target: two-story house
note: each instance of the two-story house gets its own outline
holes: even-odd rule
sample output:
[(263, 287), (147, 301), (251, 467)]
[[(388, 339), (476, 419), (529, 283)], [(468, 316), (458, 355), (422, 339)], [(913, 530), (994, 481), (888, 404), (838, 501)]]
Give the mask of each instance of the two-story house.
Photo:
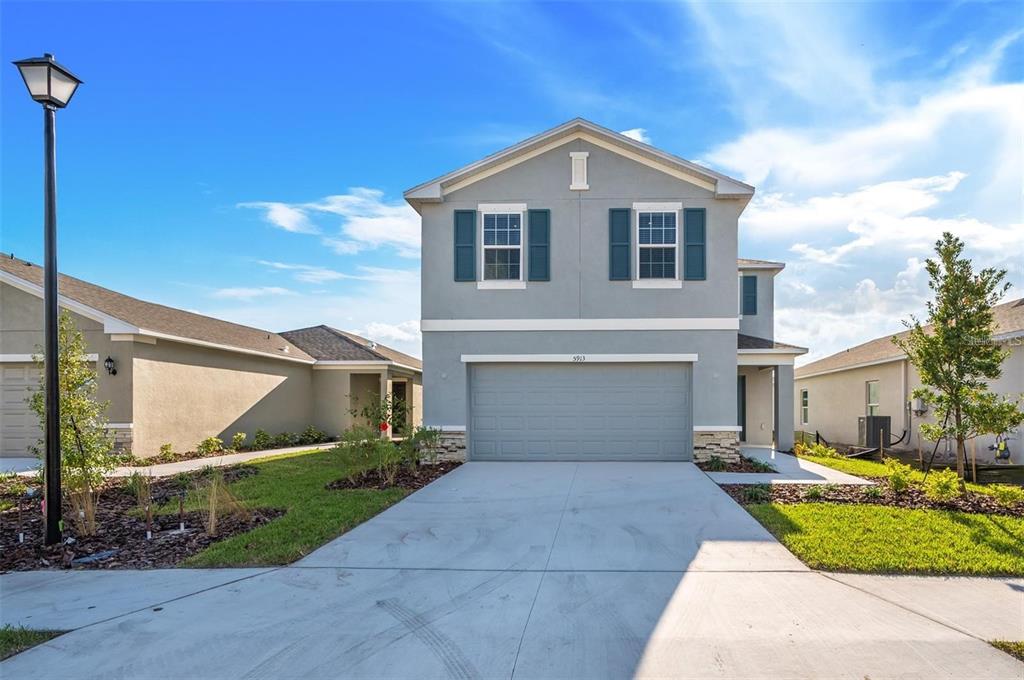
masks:
[(754, 193), (753, 187), (581, 119), (576, 119), (410, 190), (404, 196), (422, 217), (422, 300), (424, 424), (442, 429), (450, 446), (463, 448), (472, 460), (686, 460), (735, 455), (741, 441), (792, 448), (793, 358), (806, 350), (773, 341), (772, 282), (783, 264), (737, 258), (737, 220)]

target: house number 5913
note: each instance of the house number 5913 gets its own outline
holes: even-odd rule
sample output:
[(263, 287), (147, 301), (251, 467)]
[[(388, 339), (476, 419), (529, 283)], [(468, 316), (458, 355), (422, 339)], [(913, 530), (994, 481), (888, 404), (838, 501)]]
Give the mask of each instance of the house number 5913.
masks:
[(577, 363), (585, 362), (586, 360), (586, 355), (578, 354), (576, 355), (572, 355), (572, 362)]

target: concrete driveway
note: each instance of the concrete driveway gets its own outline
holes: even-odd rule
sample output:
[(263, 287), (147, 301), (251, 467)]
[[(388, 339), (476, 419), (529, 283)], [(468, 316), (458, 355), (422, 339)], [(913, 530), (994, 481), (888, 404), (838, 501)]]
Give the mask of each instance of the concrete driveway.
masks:
[[(808, 570), (693, 465), (665, 463), (469, 463), (290, 567), (251, 573), (120, 616), (113, 612), (76, 631), (0, 664), (3, 677), (63, 677), (71, 667), (76, 677), (187, 678), (510, 678), (740, 677), (831, 678), (1020, 678), (1024, 666), (982, 642), (974, 633), (853, 585)], [(11, 609), (28, 611), (32, 602), (17, 599), (17, 574), (0, 578), (6, 621)], [(43, 615), (33, 620), (38, 628), (49, 622)]]

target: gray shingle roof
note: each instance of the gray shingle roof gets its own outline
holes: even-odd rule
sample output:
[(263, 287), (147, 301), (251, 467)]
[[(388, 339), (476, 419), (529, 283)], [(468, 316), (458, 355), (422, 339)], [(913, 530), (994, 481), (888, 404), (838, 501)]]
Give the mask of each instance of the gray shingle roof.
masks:
[(807, 348), (753, 336), (742, 334), (738, 334), (738, 349), (745, 350), (793, 349), (797, 351), (806, 352)]
[[(308, 354), (278, 334), (134, 298), (61, 273), (57, 282), (60, 295), (141, 329), (167, 335), (230, 347), (290, 359), (313, 360)], [(43, 286), (44, 268), (0, 252), (0, 270), (37, 286)]]
[(343, 331), (324, 325), (311, 327), (283, 332), (281, 335), (316, 359), (323, 361), (391, 361), (420, 370), (422, 366), (421, 360), (349, 332)]
[[(904, 337), (909, 332), (905, 331), (897, 334), (886, 335), (847, 349), (799, 368), (794, 372), (797, 378), (817, 373), (899, 358), (903, 356), (902, 352), (892, 341), (892, 337)], [(1024, 297), (1003, 303), (994, 307), (993, 312), (996, 327), (995, 336), (1024, 331)]]

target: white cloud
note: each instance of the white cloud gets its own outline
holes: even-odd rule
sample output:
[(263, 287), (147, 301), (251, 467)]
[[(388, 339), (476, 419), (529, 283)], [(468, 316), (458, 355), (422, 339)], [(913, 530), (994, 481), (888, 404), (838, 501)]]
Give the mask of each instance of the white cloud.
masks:
[(621, 131), (620, 134), (645, 144), (653, 144), (648, 133), (647, 129), (639, 127)]
[(303, 209), (279, 202), (247, 202), (237, 204), (237, 207), (261, 209), (265, 211), (265, 220), (286, 231), (294, 233), (315, 234), (319, 233), (318, 228), (311, 222)]
[(364, 328), (353, 332), (384, 344), (397, 343), (420, 343), (420, 325), (418, 320), (408, 320), (395, 324), (372, 322)]
[(211, 297), (222, 299), (232, 299), (248, 301), (257, 298), (270, 296), (295, 295), (295, 292), (285, 288), (272, 286), (265, 286), (263, 287), (233, 287), (223, 288), (216, 290), (211, 293)]
[(418, 214), (405, 202), (387, 202), (381, 190), (354, 187), (346, 194), (330, 195), (316, 201), (301, 203), (261, 202), (239, 203), (238, 207), (265, 208), (267, 220), (288, 231), (299, 233), (318, 234), (325, 231), (312, 222), (313, 217), (335, 216), (341, 218), (337, 236), (325, 235), (322, 239), (323, 244), (338, 254), (349, 255), (386, 246), (393, 248), (402, 257), (415, 258), (419, 256), (420, 242), (420, 223)]
[(312, 265), (284, 263), (280, 262), (260, 260), (259, 263), (272, 269), (292, 272), (295, 280), (307, 283), (323, 283), (345, 279), (352, 279), (356, 277), (323, 267)]

